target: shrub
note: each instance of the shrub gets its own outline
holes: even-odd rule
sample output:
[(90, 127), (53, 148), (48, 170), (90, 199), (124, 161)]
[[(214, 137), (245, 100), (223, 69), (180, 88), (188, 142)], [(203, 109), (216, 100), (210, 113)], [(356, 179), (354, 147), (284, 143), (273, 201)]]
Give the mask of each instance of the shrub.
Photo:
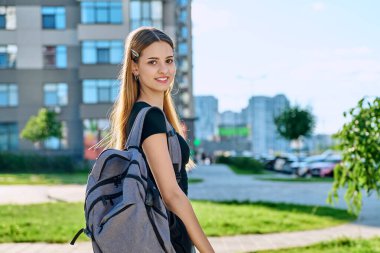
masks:
[(46, 156), (35, 154), (17, 154), (0, 152), (0, 172), (4, 173), (8, 172), (12, 173), (29, 172), (72, 172), (78, 170), (89, 170), (89, 164), (86, 162), (81, 162), (77, 160), (70, 156), (57, 155), (51, 156)]
[(264, 165), (259, 161), (249, 157), (233, 157), (219, 156), (216, 158), (216, 162), (228, 165), (237, 167), (241, 170), (260, 172), (264, 169)]

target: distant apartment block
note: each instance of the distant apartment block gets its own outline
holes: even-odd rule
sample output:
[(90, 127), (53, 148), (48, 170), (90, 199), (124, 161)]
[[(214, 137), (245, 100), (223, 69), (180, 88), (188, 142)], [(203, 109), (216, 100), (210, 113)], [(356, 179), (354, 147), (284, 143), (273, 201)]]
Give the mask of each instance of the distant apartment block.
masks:
[(289, 151), (289, 142), (282, 138), (277, 132), (276, 127), (273, 119), (280, 114), (285, 109), (289, 106), (289, 100), (283, 95), (278, 95), (274, 97), (258, 96), (251, 97), (247, 109), (247, 117), (251, 130), (251, 139), (252, 155), (258, 155), (277, 152), (284, 152)]
[(218, 134), (218, 99), (213, 96), (195, 96), (195, 113), (196, 117), (195, 126), (195, 137), (200, 140), (207, 140), (212, 141)]
[(35, 115), (41, 107), (47, 107), (57, 111), (62, 122), (64, 135), (62, 139), (52, 138), (44, 142), (44, 147), (60, 154), (66, 154), (81, 158), (94, 159), (99, 151), (87, 150), (102, 138), (108, 125), (108, 115), (119, 90), (118, 76), (124, 52), (124, 40), (131, 30), (140, 26), (153, 26), (162, 29), (175, 40), (177, 68), (175, 103), (181, 118), (186, 124), (190, 138), (192, 139), (194, 115), (192, 87), (191, 0), (150, 0), (138, 1), (134, 0), (90, 1), (66, 0), (44, 1), (27, 1), (7, 0), (0, 3), (0, 151), (23, 151), (28, 152), (34, 150), (33, 144), (18, 137), (31, 115)]
[(332, 136), (327, 134), (317, 134), (312, 136), (304, 139), (304, 145), (303, 149), (309, 153), (313, 154), (317, 154), (321, 153), (326, 150), (331, 149), (332, 149), (333, 146), (337, 144), (337, 140), (334, 140)]

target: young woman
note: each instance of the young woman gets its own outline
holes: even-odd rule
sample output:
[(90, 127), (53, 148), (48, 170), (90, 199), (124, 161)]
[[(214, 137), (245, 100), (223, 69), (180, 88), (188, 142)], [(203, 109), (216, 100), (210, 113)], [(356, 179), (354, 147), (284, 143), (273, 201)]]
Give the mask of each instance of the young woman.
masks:
[[(171, 95), (176, 69), (174, 58), (174, 46), (172, 40), (163, 32), (152, 27), (142, 27), (130, 33), (126, 41), (124, 61), (119, 78), (121, 82), (120, 92), (111, 113), (111, 137), (107, 147), (122, 149), (128, 137), (129, 132), (138, 113), (143, 108), (149, 106), (159, 107), (147, 113), (142, 132), (141, 145), (149, 169), (149, 173), (159, 190), (165, 204), (172, 214), (169, 219), (171, 236), (171, 241), (176, 252), (195, 252), (193, 243), (200, 252), (214, 252), (198, 221), (187, 196), (187, 177), (185, 166), (189, 161), (189, 147), (184, 139), (180, 124), (172, 100)], [(160, 110), (164, 112), (168, 120), (176, 131), (180, 142), (182, 156), (181, 183), (177, 183), (168, 149), (165, 120)]]

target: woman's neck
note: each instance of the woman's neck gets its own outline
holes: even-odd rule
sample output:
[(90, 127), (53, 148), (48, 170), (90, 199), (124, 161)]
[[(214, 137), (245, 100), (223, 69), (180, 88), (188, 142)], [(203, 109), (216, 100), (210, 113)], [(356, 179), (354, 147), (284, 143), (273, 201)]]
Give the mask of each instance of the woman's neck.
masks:
[(158, 96), (148, 96), (145, 94), (141, 94), (137, 100), (138, 101), (142, 101), (148, 103), (149, 105), (157, 107), (163, 110), (163, 107), (164, 97)]

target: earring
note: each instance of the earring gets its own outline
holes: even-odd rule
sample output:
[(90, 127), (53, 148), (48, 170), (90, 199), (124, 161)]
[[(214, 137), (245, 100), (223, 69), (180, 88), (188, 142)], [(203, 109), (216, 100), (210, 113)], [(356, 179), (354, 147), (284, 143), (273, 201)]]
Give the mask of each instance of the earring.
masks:
[(138, 75), (134, 75), (135, 82), (136, 81), (140, 80), (139, 79), (139, 76)]

